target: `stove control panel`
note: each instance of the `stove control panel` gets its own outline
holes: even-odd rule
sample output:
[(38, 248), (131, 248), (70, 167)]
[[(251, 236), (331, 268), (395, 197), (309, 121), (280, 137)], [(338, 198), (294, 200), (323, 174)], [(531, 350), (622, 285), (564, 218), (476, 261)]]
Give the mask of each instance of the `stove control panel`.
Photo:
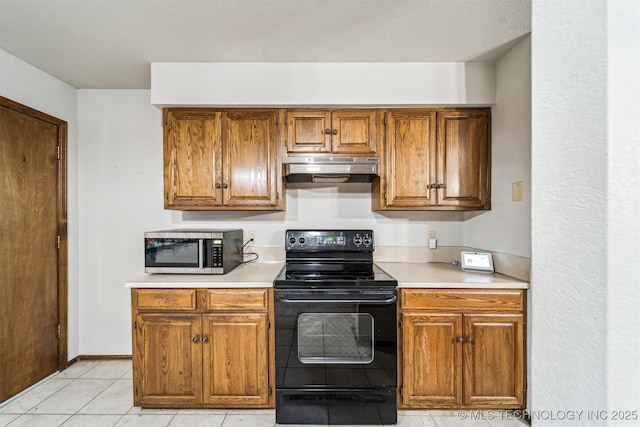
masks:
[(285, 238), (285, 249), (299, 251), (351, 251), (370, 252), (374, 250), (374, 239), (372, 230), (287, 230)]

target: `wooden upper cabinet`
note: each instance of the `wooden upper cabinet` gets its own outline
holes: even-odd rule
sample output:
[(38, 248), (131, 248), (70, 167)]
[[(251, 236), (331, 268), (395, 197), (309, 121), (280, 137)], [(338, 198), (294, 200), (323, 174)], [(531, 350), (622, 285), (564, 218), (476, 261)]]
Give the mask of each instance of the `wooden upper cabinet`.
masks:
[(488, 131), (488, 110), (470, 109), (466, 110), (438, 112), (437, 177), (437, 192), (438, 204), (442, 206), (473, 208), (488, 208), (489, 176), (489, 163), (490, 159)]
[(227, 206), (271, 208), (281, 207), (280, 196), (282, 189), (280, 175), (278, 171), (278, 149), (276, 125), (277, 114), (276, 110), (258, 111), (231, 111), (222, 113), (223, 157), (223, 178), (222, 182), (223, 204)]
[(414, 111), (392, 111), (387, 114), (386, 137), (386, 145), (384, 153), (382, 180), (386, 185), (386, 194), (382, 196), (386, 201), (386, 208), (424, 208), (433, 205), (435, 196), (430, 187), (435, 178), (435, 162), (436, 112), (416, 110)]
[(316, 110), (289, 110), (286, 115), (287, 129), (287, 151), (291, 154), (333, 154), (357, 156), (371, 156), (376, 154), (379, 140), (381, 110), (368, 110), (347, 109), (334, 111)]
[(215, 188), (222, 183), (220, 127), (220, 112), (216, 111), (197, 109), (185, 109), (183, 110), (164, 110), (164, 171), (165, 209), (195, 209), (212, 206), (222, 205), (222, 193)]
[(164, 109), (164, 165), (165, 209), (198, 210), (284, 210), (284, 199), (282, 192), (278, 127), (280, 111), (258, 109), (242, 110), (181, 109)]
[(489, 109), (483, 108), (468, 109), (445, 109), (387, 110), (386, 115), (386, 145), (383, 151), (381, 177), (380, 182), (372, 186), (374, 210), (473, 210), (490, 209), (490, 164)]

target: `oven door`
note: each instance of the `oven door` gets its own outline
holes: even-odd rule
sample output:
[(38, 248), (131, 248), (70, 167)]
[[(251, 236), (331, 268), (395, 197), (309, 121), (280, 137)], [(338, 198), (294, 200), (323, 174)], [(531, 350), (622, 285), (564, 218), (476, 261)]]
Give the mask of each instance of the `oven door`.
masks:
[(316, 389), (397, 387), (397, 344), (396, 313), (397, 289), (328, 289), (275, 289), (276, 380), (278, 388), (305, 388)]

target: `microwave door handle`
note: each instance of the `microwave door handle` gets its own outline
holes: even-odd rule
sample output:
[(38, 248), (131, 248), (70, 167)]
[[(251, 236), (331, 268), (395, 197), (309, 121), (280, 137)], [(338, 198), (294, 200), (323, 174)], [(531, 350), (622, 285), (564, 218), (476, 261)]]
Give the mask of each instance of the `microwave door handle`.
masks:
[(199, 247), (198, 252), (198, 264), (200, 269), (202, 269), (205, 267), (204, 264), (204, 239), (199, 239), (198, 242)]

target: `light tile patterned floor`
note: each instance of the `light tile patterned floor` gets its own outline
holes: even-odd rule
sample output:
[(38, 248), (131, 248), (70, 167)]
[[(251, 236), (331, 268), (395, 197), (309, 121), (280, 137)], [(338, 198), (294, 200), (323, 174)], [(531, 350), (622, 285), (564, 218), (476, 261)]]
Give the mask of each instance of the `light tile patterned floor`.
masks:
[[(131, 362), (127, 360), (109, 360), (105, 361), (79, 361), (64, 371), (53, 375), (15, 397), (0, 404), (0, 426), (20, 427), (85, 426), (97, 427), (118, 426), (171, 427), (188, 426), (227, 427), (275, 427), (275, 415), (273, 410), (161, 410), (143, 409), (132, 406)], [(462, 411), (399, 411), (397, 427), (522, 427), (526, 425), (521, 421), (513, 418), (512, 414), (495, 411), (478, 412)]]

